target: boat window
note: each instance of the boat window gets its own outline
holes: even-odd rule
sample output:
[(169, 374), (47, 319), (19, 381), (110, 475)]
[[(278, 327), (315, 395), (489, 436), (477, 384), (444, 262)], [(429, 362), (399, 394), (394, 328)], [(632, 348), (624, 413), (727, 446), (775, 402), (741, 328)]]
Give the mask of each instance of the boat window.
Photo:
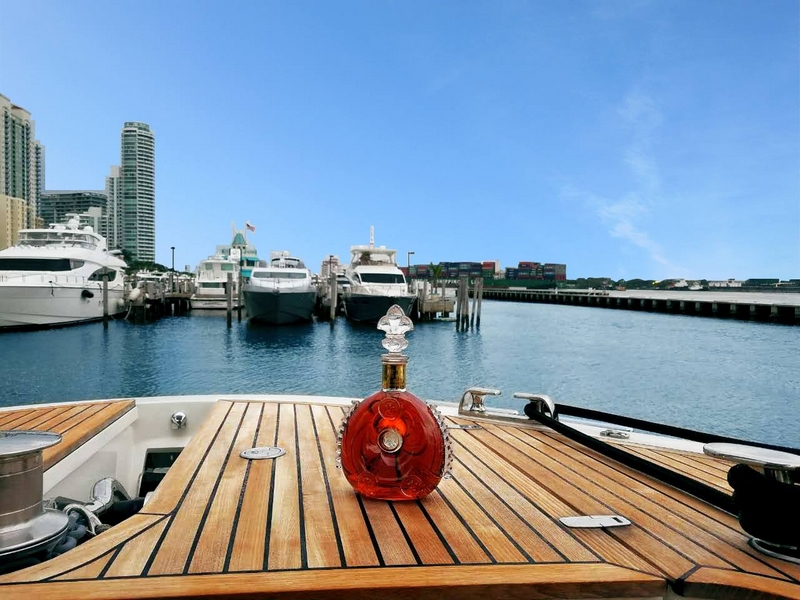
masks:
[(204, 263), (205, 270), (213, 270), (213, 265), (214, 264), (206, 262), (208, 263)]
[(218, 282), (203, 282), (199, 285), (204, 288), (220, 288), (222, 287), (222, 283)]
[(262, 279), (307, 279), (307, 274), (303, 272), (289, 272), (273, 271), (271, 272), (263, 271), (261, 272), (253, 272), (251, 277)]
[(0, 258), (0, 271), (68, 271), (72, 270), (70, 259), (64, 258)]
[(222, 271), (233, 271), (234, 269), (234, 265), (230, 263), (222, 263), (221, 266)]
[[(89, 278), (90, 281), (98, 281), (102, 282), (102, 278), (105, 270), (101, 268), (94, 272)], [(115, 280), (117, 272), (113, 270), (107, 270), (108, 277), (108, 281), (110, 282)]]
[(404, 284), (405, 280), (402, 274), (386, 273), (360, 273), (362, 283), (400, 284)]
[(71, 259), (70, 264), (71, 264), (71, 268), (72, 270), (77, 269), (84, 266), (85, 262), (86, 261)]

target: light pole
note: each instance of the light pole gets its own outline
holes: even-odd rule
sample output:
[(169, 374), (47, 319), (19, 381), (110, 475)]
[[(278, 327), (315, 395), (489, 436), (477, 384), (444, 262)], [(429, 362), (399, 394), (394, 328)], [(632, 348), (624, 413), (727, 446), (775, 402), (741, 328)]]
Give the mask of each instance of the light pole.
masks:
[(410, 256), (416, 253), (413, 251), (408, 251), (407, 254), (407, 269), (408, 287), (407, 285), (409, 292), (411, 289), (410, 265)]
[(175, 270), (174, 266), (175, 262), (174, 259), (175, 247), (171, 245), (172, 257), (172, 262), (170, 278), (170, 292), (174, 292), (174, 276)]

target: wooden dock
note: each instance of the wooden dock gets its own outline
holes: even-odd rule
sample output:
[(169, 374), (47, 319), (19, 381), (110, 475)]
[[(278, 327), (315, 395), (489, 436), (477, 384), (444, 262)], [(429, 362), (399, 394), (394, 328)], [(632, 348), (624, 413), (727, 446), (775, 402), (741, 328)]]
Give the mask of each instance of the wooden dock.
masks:
[[(68, 553), (44, 563), (0, 577), (0, 596), (5, 599), (237, 597), (314, 598), (590, 598), (662, 598), (674, 592), (693, 598), (800, 598), (800, 566), (766, 556), (751, 548), (735, 517), (661, 482), (615, 462), (550, 430), (448, 418), (455, 454), (454, 473), (429, 496), (417, 502), (383, 502), (357, 496), (335, 465), (336, 432), (344, 413), (342, 406), (284, 402), (219, 400), (141, 512)], [(559, 517), (584, 514), (620, 514), (633, 522), (630, 526), (606, 529), (572, 529), (560, 524)], [(711, 471), (725, 467), (706, 460), (693, 467), (693, 455), (660, 449), (658, 455), (677, 469)], [(239, 452), (255, 446), (281, 446), (287, 453), (276, 460), (246, 461)]]
[(585, 306), (709, 317), (765, 321), (800, 325), (800, 293), (704, 292), (640, 291), (560, 290), (533, 290), (485, 287), (484, 298), (495, 300)]

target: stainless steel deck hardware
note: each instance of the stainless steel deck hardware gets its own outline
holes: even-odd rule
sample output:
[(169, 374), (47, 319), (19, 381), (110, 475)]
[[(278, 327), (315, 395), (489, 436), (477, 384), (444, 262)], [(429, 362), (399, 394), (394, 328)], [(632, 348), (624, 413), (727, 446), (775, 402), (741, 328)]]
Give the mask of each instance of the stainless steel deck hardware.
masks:
[(570, 528), (605, 528), (625, 526), (631, 525), (631, 522), (627, 519), (618, 515), (585, 515), (583, 516), (564, 517), (560, 518), (561, 523)]
[(615, 439), (629, 439), (633, 429), (625, 427), (616, 427), (602, 430), (599, 434), (600, 436)]
[[(493, 388), (471, 387), (464, 392), (459, 403), (458, 414), (469, 419), (511, 423), (518, 425), (539, 427), (539, 424), (517, 410), (504, 408), (487, 408), (485, 400), (487, 396), (501, 396), (501, 391)], [(534, 394), (517, 392), (512, 396), (517, 400), (522, 400), (526, 402), (525, 411), (535, 411), (556, 419), (556, 406), (550, 397), (542, 394)]]
[(187, 417), (185, 413), (181, 411), (177, 411), (171, 415), (170, 423), (172, 430), (178, 430), (185, 429), (187, 424)]
[(0, 436), (0, 566), (4, 567), (25, 556), (51, 551), (66, 533), (69, 525), (69, 518), (62, 512), (44, 508), (42, 500), (43, 482), (43, 450), (60, 442), (62, 438), (59, 434), (36, 431), (1, 431)]
[(547, 415), (552, 418), (557, 418), (555, 404), (549, 396), (542, 394), (534, 394), (522, 392), (515, 392), (512, 397), (519, 399), (525, 400), (529, 403), (525, 408), (526, 415), (529, 410)]
[(249, 460), (256, 460), (275, 459), (282, 456), (286, 453), (285, 449), (275, 446), (270, 446), (266, 447), (256, 447), (244, 450), (240, 454), (241, 457)]

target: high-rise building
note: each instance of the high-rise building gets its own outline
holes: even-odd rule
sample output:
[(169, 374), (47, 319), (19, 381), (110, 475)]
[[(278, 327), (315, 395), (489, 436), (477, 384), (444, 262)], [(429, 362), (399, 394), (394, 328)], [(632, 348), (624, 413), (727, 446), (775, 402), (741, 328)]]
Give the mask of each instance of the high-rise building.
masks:
[(0, 93), (0, 195), (24, 200), (23, 228), (33, 224), (38, 212), (38, 202), (44, 186), (44, 148), (35, 138), (35, 126), (30, 113), (22, 107), (14, 104), (5, 96)]
[(105, 191), (107, 199), (107, 243), (109, 249), (118, 249), (122, 248), (122, 213), (121, 206), (122, 198), (121, 193), (122, 187), (121, 168), (118, 166), (112, 166), (110, 170), (110, 175), (106, 177), (105, 184)]
[(108, 228), (107, 196), (105, 191), (81, 190), (71, 190), (69, 191), (46, 191), (42, 196), (40, 202), (40, 214), (45, 224), (58, 223), (65, 223), (67, 219), (66, 215), (87, 213), (91, 207), (100, 209), (101, 218), (98, 226), (95, 230), (101, 235), (107, 238)]
[(126, 122), (121, 133), (121, 209), (121, 247), (129, 252), (132, 260), (153, 262), (155, 258), (155, 170), (154, 165), (155, 151), (154, 135), (147, 124), (139, 122)]
[(14, 245), (18, 240), (18, 231), (25, 228), (26, 202), (22, 199), (0, 194), (0, 249)]

